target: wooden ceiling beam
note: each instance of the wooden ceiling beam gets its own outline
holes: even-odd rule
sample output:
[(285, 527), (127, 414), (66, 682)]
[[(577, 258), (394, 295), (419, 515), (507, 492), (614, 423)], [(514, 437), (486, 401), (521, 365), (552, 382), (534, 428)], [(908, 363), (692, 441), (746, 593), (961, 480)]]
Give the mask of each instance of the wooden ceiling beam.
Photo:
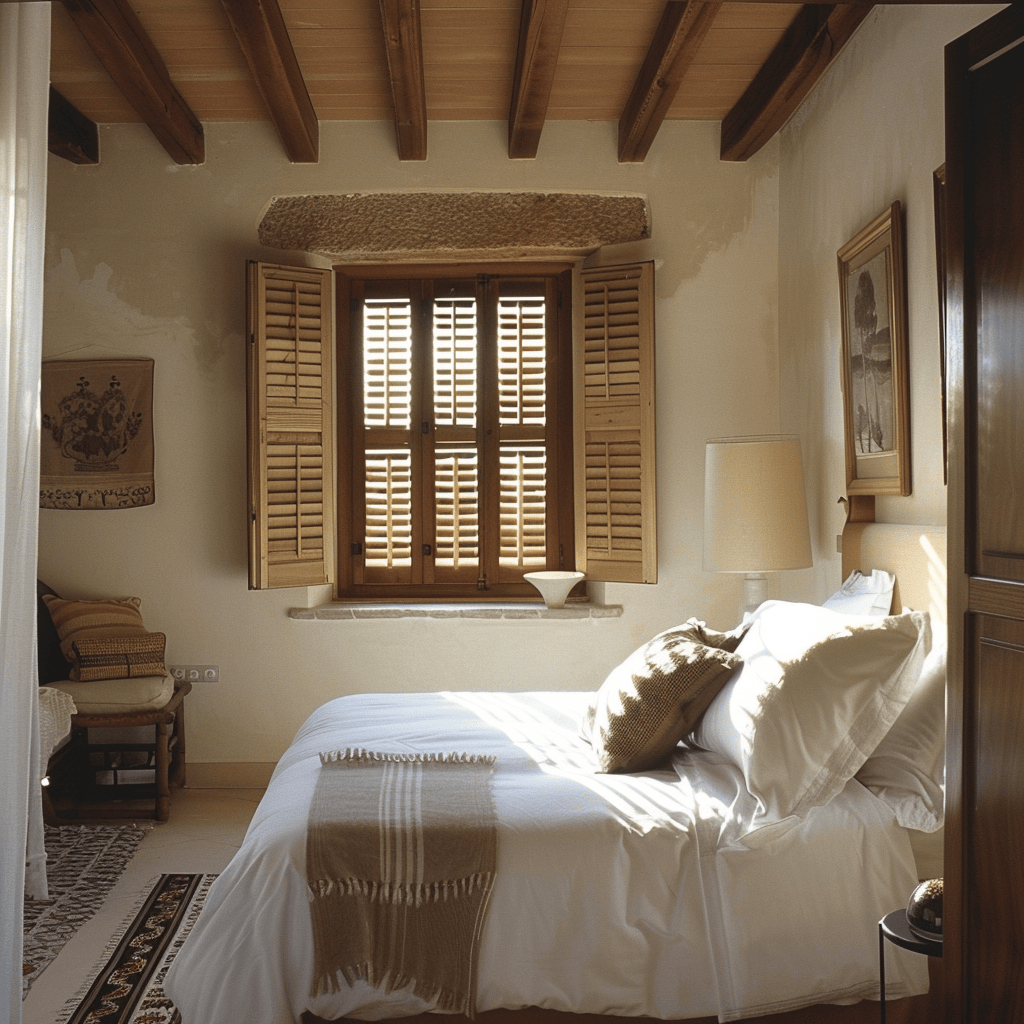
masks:
[(48, 149), (51, 154), (76, 164), (94, 165), (99, 163), (99, 151), (98, 128), (94, 122), (83, 114), (51, 86), (49, 90), (48, 121)]
[[(955, 5), (960, 6), (982, 6), (982, 0), (969, 0), (965, 3), (961, 3), (957, 0), (850, 0), (846, 6), (869, 7), (878, 5), (887, 6), (913, 6), (924, 5), (947, 6)], [(722, 0), (726, 3), (776, 3), (780, 0)], [(836, 6), (827, 0), (805, 0), (805, 5), (818, 6)]]
[(702, 3), (695, 0), (668, 0), (642, 66), (619, 120), (618, 131), (618, 162), (643, 162), (662, 124), (686, 72), (719, 11), (721, 3)]
[(166, 65), (139, 21), (128, 0), (62, 0), (68, 13), (114, 82), (174, 161), (179, 164), (201, 164), (205, 157), (205, 145), (202, 125), (171, 81)]
[(422, 42), (419, 0), (379, 0), (394, 110), (399, 160), (425, 160), (427, 153), (427, 123)]
[(720, 157), (726, 161), (742, 161), (750, 158), (778, 132), (808, 94), (872, 8), (871, 4), (853, 4), (832, 6), (811, 4), (803, 7), (743, 94), (722, 121)]
[(319, 124), (279, 5), (278, 0), (221, 0), (253, 78), (280, 136), (289, 160), (294, 163), (318, 163)]
[(508, 130), (508, 156), (512, 159), (532, 159), (536, 157), (549, 103), (568, 8), (570, 0), (523, 0)]

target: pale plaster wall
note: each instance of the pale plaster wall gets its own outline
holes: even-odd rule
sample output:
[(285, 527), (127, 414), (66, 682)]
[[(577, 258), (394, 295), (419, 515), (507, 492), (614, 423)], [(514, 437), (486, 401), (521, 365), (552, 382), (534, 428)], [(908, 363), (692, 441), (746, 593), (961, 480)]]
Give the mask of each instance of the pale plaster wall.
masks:
[(912, 493), (906, 497), (878, 497), (875, 517), (882, 522), (946, 524), (946, 488), (943, 481), (938, 299), (932, 173), (944, 162), (943, 47), (1005, 5), (985, 6), (876, 6), (831, 68), (780, 134), (779, 327), (781, 421), (784, 429), (801, 435), (807, 477), (814, 482), (808, 502), (815, 567), (810, 573), (788, 574), (783, 585), (787, 597), (810, 599), (829, 591), (842, 572), (835, 542), (845, 519), (838, 499), (846, 490), (840, 362), (841, 342), (837, 250), (896, 199), (902, 203), (906, 226)]
[[(743, 164), (721, 164), (717, 123), (667, 123), (643, 165), (617, 164), (614, 124), (548, 123), (535, 161), (508, 161), (504, 125), (489, 123), (431, 124), (427, 162), (399, 163), (390, 124), (324, 123), (319, 164), (291, 166), (268, 125), (206, 125), (207, 163), (197, 167), (174, 166), (145, 128), (103, 126), (99, 167), (80, 167), (50, 158), (44, 341), (46, 357), (86, 348), (84, 355), (118, 353), (155, 358), (156, 505), (130, 511), (40, 511), (40, 576), (67, 596), (140, 596), (147, 627), (167, 633), (169, 663), (219, 664), (220, 683), (196, 685), (188, 704), (190, 762), (267, 762), (276, 760), (306, 716), (323, 701), (349, 692), (451, 688), (593, 689), (628, 652), (660, 630), (695, 614), (722, 628), (734, 623), (740, 581), (702, 571), (703, 442), (708, 437), (776, 431), (779, 427), (778, 292), (778, 142)], [(657, 268), (657, 379), (659, 580), (656, 586), (607, 586), (606, 600), (625, 609), (616, 619), (532, 622), (445, 620), (306, 622), (287, 618), (287, 609), (321, 597), (304, 591), (251, 592), (247, 589), (244, 316), (244, 260), (297, 261), (297, 255), (263, 249), (255, 233), (263, 210), (273, 195), (381, 188), (495, 188), (578, 189), (644, 193), (651, 201), (653, 238), (620, 255), (654, 260)]]

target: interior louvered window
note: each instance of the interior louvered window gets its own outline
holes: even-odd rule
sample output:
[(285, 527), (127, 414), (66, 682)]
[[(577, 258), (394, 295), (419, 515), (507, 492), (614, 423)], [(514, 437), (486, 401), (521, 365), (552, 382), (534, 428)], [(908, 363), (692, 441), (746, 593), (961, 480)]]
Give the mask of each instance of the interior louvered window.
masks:
[(340, 523), (339, 593), (369, 596), (537, 596), (522, 575), (532, 569), (575, 567), (572, 514), (570, 274), (562, 268), (456, 268), (444, 275), (425, 268), (421, 277), (382, 268), (339, 271), (339, 300), (349, 309), (346, 328), (339, 331), (339, 393), (346, 392), (341, 437), (351, 457), (340, 482)]
[(645, 264), (584, 271), (581, 275), (581, 302), (582, 368), (577, 376), (576, 399), (577, 446), (576, 487), (577, 507), (585, 509), (585, 515), (577, 517), (577, 562), (591, 579), (652, 583), (657, 581), (655, 498), (653, 284), (653, 265)]
[(334, 569), (334, 499), (331, 406), (330, 397), (333, 342), (329, 272), (248, 263), (248, 402), (250, 533), (250, 587), (257, 588), (300, 586), (331, 582)]

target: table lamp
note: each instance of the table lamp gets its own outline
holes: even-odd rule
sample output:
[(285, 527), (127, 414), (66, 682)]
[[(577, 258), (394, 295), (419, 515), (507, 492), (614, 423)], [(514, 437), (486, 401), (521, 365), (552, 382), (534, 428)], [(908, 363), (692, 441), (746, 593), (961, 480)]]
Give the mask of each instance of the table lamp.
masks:
[(708, 440), (706, 444), (704, 515), (704, 569), (713, 572), (744, 572), (743, 600), (740, 606), (740, 620), (767, 599), (767, 573), (787, 569), (805, 568), (812, 565), (804, 482), (799, 438), (793, 435), (762, 435)]

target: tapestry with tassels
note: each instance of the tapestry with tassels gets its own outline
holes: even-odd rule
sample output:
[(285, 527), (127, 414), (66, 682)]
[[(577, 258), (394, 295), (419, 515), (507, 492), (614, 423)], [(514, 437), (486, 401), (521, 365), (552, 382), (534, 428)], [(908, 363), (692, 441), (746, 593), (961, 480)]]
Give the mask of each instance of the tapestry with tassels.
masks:
[(321, 766), (311, 805), (306, 849), (315, 955), (312, 995), (318, 995), (361, 980), (387, 991), (408, 988), (443, 1012), (474, 1015), (477, 957), (494, 878), (497, 844), (496, 821), (490, 785), (495, 756), (463, 753), (402, 754), (350, 749), (320, 754)]

